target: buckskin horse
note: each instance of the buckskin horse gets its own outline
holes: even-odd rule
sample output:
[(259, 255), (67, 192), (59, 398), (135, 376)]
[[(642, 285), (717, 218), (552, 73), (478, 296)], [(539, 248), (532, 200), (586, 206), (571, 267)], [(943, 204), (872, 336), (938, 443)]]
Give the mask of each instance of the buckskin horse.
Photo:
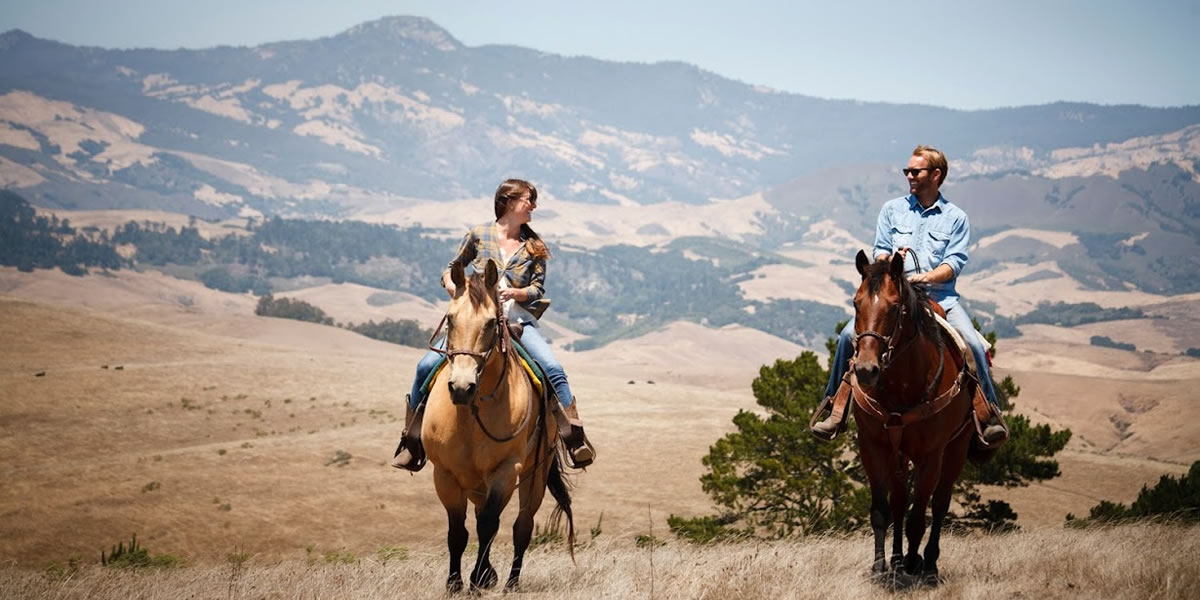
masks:
[[(478, 539), (478, 557), (469, 578), (472, 590), (496, 585), (498, 576), (489, 559), (501, 514), (517, 489), (520, 509), (513, 527), (514, 556), (506, 587), (514, 588), (518, 585), (524, 557), (534, 529), (534, 518), (548, 488), (568, 523), (568, 547), (573, 559), (574, 528), (568, 489), (562, 477), (553, 428), (548, 428), (546, 406), (518, 359), (497, 295), (498, 271), (490, 260), (483, 274), (475, 273), (466, 279), (462, 265), (454, 265), (451, 274), (456, 290), (444, 319), (431, 338), (430, 348), (446, 354), (448, 361), (431, 384), (422, 433), (428, 460), (433, 464), (435, 489), (448, 517), (449, 574), (446, 588), (453, 593), (462, 589), (461, 562), (469, 537), (465, 524), (468, 500), (474, 505)], [(434, 347), (433, 340), (443, 326), (447, 329), (445, 350)]]
[[(860, 456), (867, 475), (871, 493), (870, 520), (874, 535), (874, 559), (871, 572), (883, 576), (890, 569), (883, 553), (888, 526), (894, 524), (891, 570), (936, 586), (940, 533), (949, 507), (953, 485), (960, 474), (972, 445), (972, 387), (958, 353), (953, 352), (932, 312), (941, 310), (920, 287), (910, 284), (904, 276), (904, 257), (902, 251), (872, 264), (861, 250), (856, 257), (856, 266), (863, 279), (855, 294), (855, 349), (850, 374)], [(926, 527), (926, 508), (932, 496), (932, 524), (923, 557), (917, 552)], [(910, 461), (913, 469), (912, 507), (904, 521), (909, 500), (908, 471)], [(908, 554), (902, 555), (901, 523), (908, 541)]]

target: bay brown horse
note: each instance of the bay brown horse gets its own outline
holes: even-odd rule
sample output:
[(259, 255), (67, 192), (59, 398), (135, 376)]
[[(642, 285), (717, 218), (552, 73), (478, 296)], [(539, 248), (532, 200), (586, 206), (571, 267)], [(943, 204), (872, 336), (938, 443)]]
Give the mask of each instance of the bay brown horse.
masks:
[(490, 260), (483, 274), (476, 273), (467, 278), (461, 265), (454, 265), (451, 274), (456, 290), (440, 328), (446, 326), (446, 344), (444, 352), (448, 362), (432, 383), (421, 433), (429, 461), (433, 464), (435, 489), (448, 517), (449, 574), (446, 585), (451, 592), (463, 588), (461, 565), (469, 535), (465, 523), (468, 500), (474, 507), (478, 539), (478, 555), (469, 579), (472, 590), (495, 586), (498, 577), (490, 562), (490, 552), (499, 527), (500, 516), (516, 490), (519, 498), (519, 512), (513, 527), (514, 556), (506, 587), (516, 588), (534, 527), (534, 518), (548, 488), (568, 522), (568, 545), (573, 559), (574, 528), (568, 489), (562, 477), (553, 426), (548, 428), (545, 404), (519, 362), (497, 296), (498, 270)]
[[(940, 534), (949, 506), (953, 487), (965, 463), (972, 440), (972, 391), (963, 371), (958, 365), (932, 312), (940, 309), (921, 288), (913, 285), (904, 277), (904, 256), (900, 252), (872, 264), (861, 250), (855, 259), (862, 281), (855, 295), (855, 353), (852, 359), (851, 381), (860, 456), (869, 481), (871, 496), (870, 520), (874, 535), (873, 574), (882, 575), (890, 569), (883, 553), (888, 526), (894, 524), (891, 569), (930, 584), (936, 584)], [(926, 528), (926, 508), (932, 497), (932, 525), (923, 556), (917, 552)], [(909, 501), (909, 464), (913, 470), (911, 508), (904, 520)], [(908, 553), (902, 554), (901, 523), (908, 542)]]

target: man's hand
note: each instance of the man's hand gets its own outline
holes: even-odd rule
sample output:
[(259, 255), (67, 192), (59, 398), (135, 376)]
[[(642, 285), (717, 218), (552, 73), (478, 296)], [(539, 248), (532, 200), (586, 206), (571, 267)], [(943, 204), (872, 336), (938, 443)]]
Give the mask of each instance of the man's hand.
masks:
[(908, 281), (912, 283), (936, 284), (948, 281), (954, 278), (954, 271), (948, 264), (941, 264), (933, 270), (914, 274), (908, 276)]

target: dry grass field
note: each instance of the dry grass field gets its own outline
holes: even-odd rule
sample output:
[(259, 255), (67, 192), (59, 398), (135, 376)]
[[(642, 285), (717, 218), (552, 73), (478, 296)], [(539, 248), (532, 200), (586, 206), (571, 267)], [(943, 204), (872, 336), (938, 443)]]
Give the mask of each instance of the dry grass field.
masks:
[[(413, 476), (386, 466), (402, 426), (402, 399), (420, 350), (377, 342), (340, 329), (253, 316), (253, 297), (225, 294), (153, 272), (69, 277), (57, 271), (27, 274), (0, 268), (0, 563), (0, 597), (440, 597), (444, 570), (444, 515), (434, 495), (429, 469)], [(563, 549), (536, 549), (523, 591), (540, 597), (649, 596), (662, 597), (861, 596), (876, 589), (863, 577), (871, 547), (866, 538), (813, 540), (791, 544), (702, 549), (671, 541), (653, 554), (632, 544), (638, 534), (668, 538), (666, 516), (708, 514), (713, 508), (699, 487), (700, 459), (739, 409), (754, 407), (749, 385), (759, 366), (802, 349), (754, 330), (676, 324), (658, 332), (584, 353), (562, 352), (600, 459), (576, 479), (575, 503), (582, 540), (598, 524), (603, 531), (571, 567)], [(1062, 531), (1065, 513), (1083, 514), (1100, 499), (1128, 502), (1163, 473), (1178, 474), (1200, 456), (1194, 389), (1199, 378), (1196, 359), (1151, 357), (1076, 344), (1047, 331), (1003, 344), (997, 366), (1022, 386), (1019, 408), (1034, 419), (1077, 432), (1060, 459), (1063, 477), (1023, 489), (989, 491), (1013, 503), (1026, 530), (1015, 537), (953, 538), (946, 544), (943, 587), (913, 597), (1009, 596), (1196, 597), (1196, 566), (1178, 561), (1197, 555), (1195, 531), (1168, 527), (1089, 532)], [(183, 556), (189, 566), (150, 577), (89, 567), (59, 580), (41, 573), (46, 564), (79, 557), (89, 566), (105, 548), (134, 534), (153, 552)], [(434, 308), (410, 297), (369, 306), (370, 290), (351, 285), (289, 292), (331, 308), (340, 320), (415, 318), (426, 321)], [(381, 562), (380, 549), (407, 548), (409, 560)], [(498, 566), (510, 550), (507, 519), (501, 531)], [(232, 551), (252, 556), (241, 572), (227, 559)], [(326, 564), (326, 555), (356, 557), (353, 565)]]
[[(998, 536), (945, 537), (938, 587), (904, 588), (887, 581), (873, 581), (866, 575), (871, 542), (867, 537), (805, 539), (799, 542), (695, 546), (673, 541), (657, 547), (637, 547), (631, 542), (604, 534), (577, 551), (574, 565), (560, 544), (533, 548), (526, 560), (520, 590), (520, 597), (565, 599), (622, 598), (679, 599), (775, 598), (814, 599), (875, 597), (895, 591), (896, 596), (909, 599), (1086, 598), (1191, 599), (1200, 596), (1199, 536), (1196, 527), (1137, 525), (1107, 529), (1042, 531)], [(356, 598), (366, 600), (444, 598), (445, 559), (443, 550), (428, 548), (394, 559), (381, 552), (359, 557), (337, 556), (275, 560), (241, 554), (221, 562), (142, 572), (88, 566), (74, 572), (0, 567), (0, 595), (7, 598), (113, 599), (150, 598), (165, 600), (208, 599)], [(511, 547), (500, 546), (492, 556), (498, 569), (510, 560)], [(481, 597), (502, 597), (501, 591), (491, 590)]]

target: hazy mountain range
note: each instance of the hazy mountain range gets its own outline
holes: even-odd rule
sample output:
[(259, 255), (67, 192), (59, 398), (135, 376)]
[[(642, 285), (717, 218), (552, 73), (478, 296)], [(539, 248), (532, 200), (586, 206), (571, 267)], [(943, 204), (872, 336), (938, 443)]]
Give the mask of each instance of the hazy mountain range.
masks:
[[(1015, 227), (1072, 232), (1079, 242), (1061, 247), (1036, 243), (999, 244), (974, 261), (1055, 261), (1086, 285), (1104, 289), (1139, 288), (1156, 292), (1200, 291), (1200, 107), (1156, 108), (1065, 103), (978, 111), (814, 98), (748, 85), (681, 63), (616, 63), (507, 46), (467, 47), (426, 18), (397, 17), (368, 22), (331, 37), (242, 48), (221, 47), (203, 50), (118, 50), (69, 46), (14, 30), (0, 35), (0, 181), (43, 208), (157, 208), (212, 218), (274, 214), (304, 217), (350, 217), (404, 210), (419, 203), (483, 197), (505, 176), (529, 177), (553, 198), (591, 204), (707, 204), (713, 199), (757, 198), (744, 212), (751, 235), (724, 233), (718, 224), (710, 233), (773, 248), (803, 239), (814, 224), (828, 221), (868, 239), (879, 203), (905, 192), (898, 168), (916, 142), (934, 143), (953, 158), (947, 195), (967, 209), (980, 234)], [(671, 237), (670, 215), (637, 231)]]

